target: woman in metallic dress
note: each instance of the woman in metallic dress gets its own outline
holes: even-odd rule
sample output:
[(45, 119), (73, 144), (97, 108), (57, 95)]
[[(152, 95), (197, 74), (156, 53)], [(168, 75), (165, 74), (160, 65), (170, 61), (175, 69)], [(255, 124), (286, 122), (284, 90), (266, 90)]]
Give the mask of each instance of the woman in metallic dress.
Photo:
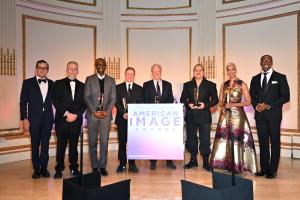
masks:
[(219, 105), (221, 108), (221, 113), (218, 122), (215, 136), (211, 158), (211, 167), (217, 169), (223, 169), (227, 171), (232, 171), (231, 141), (230, 137), (232, 132), (234, 135), (234, 173), (243, 173), (245, 170), (254, 174), (257, 172), (257, 166), (256, 155), (253, 137), (247, 117), (244, 110), (244, 106), (248, 106), (251, 105), (251, 99), (248, 88), (245, 82), (237, 78), (237, 69), (235, 63), (227, 63), (226, 68), (227, 74), (229, 79), (223, 83), (220, 90)]

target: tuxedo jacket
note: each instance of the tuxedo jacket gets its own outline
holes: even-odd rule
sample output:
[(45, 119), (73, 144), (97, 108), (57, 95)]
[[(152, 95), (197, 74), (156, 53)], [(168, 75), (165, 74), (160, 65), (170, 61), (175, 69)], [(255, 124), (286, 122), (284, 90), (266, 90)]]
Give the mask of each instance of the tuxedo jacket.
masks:
[(290, 101), (290, 95), (289, 86), (287, 81), (286, 76), (273, 70), (271, 76), (265, 89), (263, 91), (261, 84), (261, 72), (252, 78), (250, 86), (250, 92), (252, 104), (255, 110), (258, 103), (265, 103), (269, 105), (271, 109), (260, 112), (255, 111), (255, 119), (257, 120), (265, 117), (270, 120), (282, 120), (282, 105)]
[[(85, 82), (84, 97), (84, 98), (87, 108), (86, 117), (89, 121), (92, 117), (92, 112), (96, 112), (96, 108), (99, 107), (99, 103), (98, 98), (100, 94), (100, 89), (99, 80), (97, 75), (96, 73), (92, 75), (87, 77)], [(111, 121), (112, 118), (112, 109), (115, 103), (116, 99), (116, 88), (115, 79), (107, 75), (105, 75), (104, 82), (104, 100), (103, 105), (104, 111), (108, 113)]]
[[(149, 80), (151, 81), (144, 82), (143, 87), (143, 102), (146, 103), (155, 103), (155, 96), (157, 96), (156, 92), (156, 88), (154, 84), (153, 80)], [(160, 103), (173, 103), (174, 101), (174, 99), (172, 89), (172, 85), (168, 81), (162, 80), (162, 91), (160, 99)]]
[(125, 98), (127, 103), (142, 103), (143, 101), (143, 90), (141, 86), (137, 84), (133, 83), (132, 88), (132, 92), (129, 98), (128, 92), (126, 86), (126, 82), (124, 82), (122, 83), (117, 85), (116, 88), (116, 98), (117, 96), (115, 107), (116, 105), (117, 110), (116, 121), (117, 124), (122, 122), (127, 123), (125, 119), (123, 117), (124, 112), (125, 113), (124, 109), (123, 100), (121, 99)]
[(22, 86), (20, 98), (20, 119), (23, 120), (27, 118), (28, 118), (29, 122), (30, 122), (30, 126), (34, 127), (37, 126), (42, 118), (44, 112), (45, 117), (49, 122), (49, 124), (53, 124), (53, 118), (52, 99), (53, 87), (54, 83), (51, 79), (47, 79), (48, 85), (48, 91), (44, 103), (43, 100), (42, 94), (41, 92), (38, 81), (37, 81), (36, 77), (35, 77), (24, 80)]
[(199, 91), (198, 102), (203, 102), (205, 106), (204, 109), (201, 109), (193, 110), (189, 107), (189, 103), (194, 103), (194, 90), (197, 86), (195, 79), (194, 78), (190, 81), (186, 82), (183, 86), (183, 90), (181, 95), (180, 102), (184, 104), (186, 109), (186, 116), (185, 120), (188, 122), (197, 123), (211, 123), (212, 121), (211, 113), (210, 108), (218, 104), (218, 96), (216, 86), (216, 84), (204, 78), (199, 86), (198, 91)]
[(84, 84), (78, 80), (76, 78), (75, 83), (75, 88), (74, 99), (73, 101), (70, 83), (68, 78), (66, 76), (66, 78), (59, 80), (56, 81), (54, 85), (53, 96), (53, 102), (55, 109), (56, 107), (55, 122), (56, 128), (63, 128), (60, 126), (63, 126), (69, 123), (66, 119), (65, 115), (66, 111), (77, 115), (77, 119), (73, 122), (71, 123), (78, 125), (78, 128), (80, 128), (82, 124), (83, 118), (82, 116), (86, 108), (83, 96), (84, 94)]

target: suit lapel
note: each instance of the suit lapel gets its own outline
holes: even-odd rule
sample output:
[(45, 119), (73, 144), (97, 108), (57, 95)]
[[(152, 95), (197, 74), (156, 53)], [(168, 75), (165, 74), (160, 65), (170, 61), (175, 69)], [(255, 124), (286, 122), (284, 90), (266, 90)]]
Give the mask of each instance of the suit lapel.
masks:
[[(66, 89), (67, 94), (71, 100), (72, 101), (73, 101), (71, 88), (70, 83), (68, 80), (68, 78), (65, 78), (64, 81)], [(74, 94), (74, 98), (75, 100), (75, 96)]]
[(74, 99), (73, 101), (75, 101), (75, 98), (76, 100), (79, 93), (79, 82), (76, 78), (75, 84), (76, 82), (75, 86), (75, 90)]

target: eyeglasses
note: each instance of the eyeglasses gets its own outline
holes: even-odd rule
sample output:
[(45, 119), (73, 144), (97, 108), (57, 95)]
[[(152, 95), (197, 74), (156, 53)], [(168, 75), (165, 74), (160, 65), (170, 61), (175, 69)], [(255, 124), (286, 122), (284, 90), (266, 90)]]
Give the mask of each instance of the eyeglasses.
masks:
[(48, 67), (37, 67), (35, 68), (39, 70), (43, 70), (47, 71), (48, 69)]

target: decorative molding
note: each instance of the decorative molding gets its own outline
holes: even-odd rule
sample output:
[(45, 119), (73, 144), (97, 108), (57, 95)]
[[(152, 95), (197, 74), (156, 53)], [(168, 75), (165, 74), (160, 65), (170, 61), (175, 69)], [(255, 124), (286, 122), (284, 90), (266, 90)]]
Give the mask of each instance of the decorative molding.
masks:
[(201, 56), (198, 56), (198, 64), (201, 64), (204, 68), (204, 70), (205, 78), (210, 79), (215, 79), (216, 77), (216, 67), (215, 56), (212, 56), (212, 59), (211, 56), (206, 56), (208, 57), (203, 56), (201, 61)]
[[(271, 16), (253, 19), (242, 21), (226, 23), (222, 24), (222, 37), (223, 65), (223, 83), (225, 80), (226, 76), (225, 72), (226, 58), (226, 27), (234, 26), (239, 25), (257, 22), (269, 20), (284, 17), (293, 15), (297, 15), (297, 66), (297, 71), (298, 75), (297, 79), (298, 91), (298, 97), (297, 102), (298, 100), (298, 105), (300, 105), (300, 98), (299, 94), (300, 90), (300, 46), (300, 21), (299, 23), (300, 17), (300, 11), (293, 11), (295, 12), (290, 12)], [(298, 106), (297, 115), (297, 129), (289, 129), (283, 128), (280, 130), (293, 133), (300, 133), (300, 106)]]
[(0, 50), (0, 76), (15, 76), (16, 74), (16, 64), (15, 53), (15, 49), (9, 50), (8, 47), (5, 53), (1, 47)]
[(235, 3), (235, 2), (246, 1), (244, 0), (222, 0), (222, 4)]
[(107, 65), (106, 73), (110, 76), (111, 76), (116, 79), (120, 79), (120, 58), (117, 58), (113, 57), (112, 60), (109, 56), (107, 60), (105, 56), (104, 58), (107, 64)]
[(93, 2), (89, 3), (90, 2), (86, 2), (71, 0), (57, 0), (59, 1), (71, 3), (83, 5), (92, 6), (96, 6), (97, 4), (97, 0), (93, 0)]
[(35, 20), (37, 21), (50, 23), (62, 25), (79, 27), (86, 28), (91, 28), (93, 31), (93, 44), (94, 54), (93, 63), (96, 58), (96, 54), (97, 34), (97, 27), (94, 25), (80, 24), (62, 21), (53, 20), (49, 19), (42, 18), (31, 16), (26, 15), (22, 15), (22, 45), (23, 61), (22, 59), (23, 65), (22, 63), (23, 69), (23, 79), (27, 78), (26, 77), (26, 20)]
[(190, 79), (192, 75), (191, 72), (191, 65), (192, 47), (192, 27), (146, 27), (148, 28), (144, 27), (144, 28), (135, 27), (133, 28), (126, 28), (126, 54), (127, 66), (129, 66), (129, 32), (131, 30), (172, 30), (181, 29), (185, 29), (189, 30), (189, 77)]
[(125, 0), (127, 1), (126, 4), (126, 8), (128, 9), (143, 10), (173, 10), (177, 9), (190, 8), (192, 7), (192, 0), (190, 0), (188, 1), (188, 5), (184, 6), (180, 6), (168, 7), (152, 8), (140, 7), (135, 7), (128, 5), (130, 4), (130, 0)]
[(58, 15), (63, 15), (67, 16), (83, 18), (92, 19), (102, 19), (103, 17), (103, 13), (89, 10), (85, 10), (72, 8), (59, 6), (53, 5), (48, 4), (40, 2), (29, 0), (16, 0), (16, 5), (23, 8), (30, 9), (38, 11), (45, 12)]
[(288, 6), (297, 5), (295, 4), (300, 4), (300, 1), (296, 1), (298, 2), (293, 2), (282, 5), (279, 5), (267, 8), (259, 9), (254, 9), (251, 11), (235, 13), (236, 14), (231, 14), (220, 16), (215, 17), (218, 19), (230, 17), (235, 17), (245, 15), (257, 13), (268, 11), (275, 9), (282, 8)]

